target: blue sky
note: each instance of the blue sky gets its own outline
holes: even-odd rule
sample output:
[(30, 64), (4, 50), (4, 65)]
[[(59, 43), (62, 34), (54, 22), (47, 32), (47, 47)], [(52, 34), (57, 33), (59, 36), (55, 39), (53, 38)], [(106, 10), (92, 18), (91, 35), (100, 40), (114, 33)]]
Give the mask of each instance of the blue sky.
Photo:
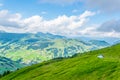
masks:
[[(69, 16), (74, 14), (76, 15), (82, 13), (84, 10), (84, 6), (81, 6), (84, 4), (80, 3), (76, 3), (71, 5), (66, 4), (68, 5), (55, 4), (43, 3), (42, 3), (38, 0), (23, 0), (25, 1), (21, 0), (2, 0), (1, 3), (5, 5), (1, 8), (3, 9), (7, 9), (14, 13), (18, 12), (19, 13), (23, 14), (24, 17), (26, 17), (34, 15), (41, 15), (45, 17), (46, 18), (50, 19), (56, 17), (60, 15), (65, 15), (63, 14), (69, 15)], [(79, 10), (78, 13), (72, 13), (72, 12), (74, 9)], [(42, 12), (46, 12), (48, 14), (44, 15), (46, 14), (42, 14)]]
[(58, 34), (68, 36), (86, 36), (97, 37), (97, 35), (101, 35), (98, 37), (119, 37), (120, 35), (120, 23), (119, 25), (120, 17), (120, 1), (118, 0), (99, 0), (101, 1), (93, 0), (59, 0), (61, 1), (55, 0), (11, 0), (0, 0), (0, 30), (3, 30), (9, 32), (17, 32), (21, 33), (26, 32), (34, 32), (32, 33), (41, 32), (49, 32), (54, 34)]

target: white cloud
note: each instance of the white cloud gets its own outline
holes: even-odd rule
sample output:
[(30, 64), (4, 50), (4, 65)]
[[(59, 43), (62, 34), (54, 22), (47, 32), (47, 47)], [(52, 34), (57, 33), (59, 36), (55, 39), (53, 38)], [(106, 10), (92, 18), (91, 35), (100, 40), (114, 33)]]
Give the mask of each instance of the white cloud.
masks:
[(80, 28), (81, 27), (88, 21), (88, 17), (93, 16), (95, 13), (94, 12), (86, 11), (84, 13), (78, 16), (69, 16), (69, 17), (65, 15), (61, 16), (59, 16), (56, 18), (52, 20), (45, 20), (41, 17), (39, 16), (35, 16), (25, 19), (24, 22), (28, 27), (26, 27), (26, 31), (31, 32), (40, 32), (38, 31), (44, 32), (48, 32), (62, 34), (69, 34), (73, 31)]
[(4, 10), (0, 11), (0, 29), (2, 29), (6, 31), (13, 32), (34, 32), (32, 33), (39, 32), (48, 32), (56, 34), (64, 34), (62, 35), (73, 34), (74, 32), (74, 31), (78, 30), (86, 24), (86, 23), (89, 19), (89, 17), (95, 15), (95, 13), (90, 11), (85, 11), (84, 13), (77, 16), (65, 16), (67, 15), (58, 16), (57, 18), (50, 20), (46, 20), (42, 17), (38, 15), (33, 16), (28, 18), (23, 19), (21, 14), (18, 13), (14, 14), (9, 13), (9, 11), (7, 10)]
[(1, 26), (10, 27), (19, 27), (23, 26), (23, 24), (21, 20), (22, 17), (21, 14), (17, 13), (13, 14), (10, 14), (8, 10), (1, 10), (0, 13), (0, 24)]
[[(108, 27), (104, 30), (103, 31), (101, 25), (92, 25), (88, 27), (87, 27), (84, 29), (78, 32), (80, 33), (77, 33), (83, 36), (92, 37), (98, 37), (98, 38), (102, 37), (100, 38), (105, 37), (112, 37), (119, 38), (120, 36), (120, 31), (118, 31), (114, 30), (114, 26), (112, 31), (111, 29), (112, 27), (103, 26), (106, 27)], [(102, 25), (103, 25), (103, 24), (102, 23)], [(119, 25), (119, 27), (120, 27), (120, 26)], [(118, 29), (119, 29), (119, 28), (118, 27)], [(101, 29), (101, 30), (100, 31), (100, 29)]]
[(120, 32), (120, 20), (109, 20), (111, 21), (107, 21), (102, 24), (97, 30), (99, 31), (106, 32), (112, 32), (110, 31)]
[(18, 13), (12, 14), (7, 10), (1, 10), (0, 13), (0, 30), (3, 30), (9, 32), (14, 32), (19, 33), (28, 32), (32, 33), (41, 32), (47, 32), (55, 34), (68, 35), (68, 36), (75, 35), (91, 36), (98, 37), (99, 34), (99, 37), (118, 37), (120, 36), (120, 32), (119, 28), (120, 26), (117, 24), (119, 24), (119, 20), (117, 21), (112, 21), (112, 24), (111, 21), (106, 22), (101, 25), (87, 25), (89, 27), (85, 27), (88, 21), (89, 21), (89, 17), (95, 15), (96, 13), (89, 11), (85, 11), (84, 13), (77, 16), (73, 15), (74, 16), (65, 16), (67, 15), (58, 16), (57, 18), (49, 20), (46, 20), (42, 17), (38, 15), (35, 15), (31, 17), (27, 18), (22, 18), (22, 15)]
[(95, 31), (97, 32), (93, 31), (95, 32), (90, 32), (92, 33), (88, 35), (94, 37), (100, 37), (98, 38), (103, 37), (112, 37), (119, 38), (120, 36), (120, 32), (110, 31), (112, 32), (101, 32)]

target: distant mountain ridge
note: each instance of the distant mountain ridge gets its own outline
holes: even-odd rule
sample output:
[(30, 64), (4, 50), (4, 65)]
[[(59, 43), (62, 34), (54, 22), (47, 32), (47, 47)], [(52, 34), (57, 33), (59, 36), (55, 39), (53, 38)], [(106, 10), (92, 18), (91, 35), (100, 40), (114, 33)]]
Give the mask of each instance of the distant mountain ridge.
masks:
[(88, 41), (92, 44), (99, 46), (105, 46), (110, 44), (105, 41), (95, 40), (93, 40)]
[(114, 42), (114, 46), (116, 44), (120, 44), (120, 40), (118, 40)]

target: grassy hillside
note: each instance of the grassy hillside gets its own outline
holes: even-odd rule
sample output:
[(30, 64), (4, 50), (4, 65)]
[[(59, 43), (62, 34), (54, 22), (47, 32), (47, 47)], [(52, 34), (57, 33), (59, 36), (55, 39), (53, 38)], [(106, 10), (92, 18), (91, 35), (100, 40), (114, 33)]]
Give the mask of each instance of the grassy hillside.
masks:
[[(99, 50), (93, 51), (83, 54), (78, 54), (71, 58), (62, 59), (58, 59), (52, 60), (38, 64), (28, 67), (21, 69), (6, 76), (0, 79), (1, 80), (120, 80), (120, 75), (119, 77), (120, 71), (120, 44), (110, 47)], [(99, 55), (105, 56), (102, 58), (98, 58)]]

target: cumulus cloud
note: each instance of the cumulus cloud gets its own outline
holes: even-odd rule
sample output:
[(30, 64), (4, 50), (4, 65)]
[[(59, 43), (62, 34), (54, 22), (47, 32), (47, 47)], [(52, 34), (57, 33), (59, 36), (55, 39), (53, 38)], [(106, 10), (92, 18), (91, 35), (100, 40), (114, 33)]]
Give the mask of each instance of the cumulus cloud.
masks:
[(80, 0), (39, 0), (40, 3), (47, 3), (54, 4), (58, 4), (63, 5), (76, 3), (82, 1)]
[(111, 20), (109, 21), (105, 22), (96, 30), (100, 31), (105, 32), (110, 32), (115, 31), (116, 32), (120, 32), (120, 20)]
[(1, 10), (0, 13), (0, 24), (1, 26), (10, 27), (19, 27), (23, 26), (23, 24), (21, 20), (21, 16), (22, 18), (21, 14), (18, 13), (14, 14), (10, 14), (8, 10)]
[(87, 6), (91, 7), (92, 8), (96, 8), (101, 10), (102, 11), (109, 12), (113, 12), (113, 11), (117, 12), (115, 11), (120, 12), (119, 8), (120, 10), (120, 0), (85, 0), (82, 2), (85, 2)]
[[(91, 37), (97, 37), (95, 38), (99, 37), (97, 38), (110, 37), (119, 38), (120, 36), (120, 32), (114, 32), (116, 31), (107, 32), (99, 31), (98, 32), (97, 27), (88, 27), (84, 29), (78, 32), (78, 33), (81, 37), (82, 34), (82, 36)], [(75, 36), (76, 36), (76, 35), (75, 34)], [(77, 36), (78, 36), (78, 35), (77, 34)]]
[(62, 35), (72, 34), (75, 32), (73, 31), (80, 30), (81, 27), (84, 26), (89, 19), (89, 17), (95, 15), (95, 13), (90, 11), (85, 11), (84, 13), (77, 16), (65, 16), (67, 15), (58, 16), (57, 18), (49, 20), (46, 20), (42, 17), (38, 15), (35, 15), (31, 17), (23, 19), (22, 17), (23, 16), (17, 13), (18, 14), (10, 14), (7, 10), (3, 10), (1, 11), (0, 12), (0, 27), (1, 25), (0, 29), (3, 29), (7, 31), (12, 31), (16, 32), (14, 31), (18, 32), (17, 29), (21, 32), (21, 31), (24, 32), (34, 32), (32, 33), (39, 32), (48, 32), (56, 34), (64, 34)]
[(30, 26), (28, 28), (26, 27), (27, 28), (26, 31), (35, 32), (41, 31), (42, 32), (48, 32), (62, 34), (69, 34), (73, 31), (71, 30), (75, 30), (81, 27), (88, 21), (88, 17), (93, 16), (95, 13), (94, 12), (86, 11), (84, 13), (78, 16), (65, 16), (67, 15), (58, 16), (57, 18), (50, 20), (45, 20), (41, 17), (36, 15), (37, 16), (33, 16), (24, 20), (24, 24), (25, 22), (26, 26)]
[[(36, 15), (26, 18), (22, 18), (22, 15), (18, 13), (12, 14), (7, 10), (1, 10), (0, 13), (0, 30), (3, 30), (8, 32), (23, 33), (27, 32), (31, 33), (42, 32), (46, 33), (47, 32), (55, 34), (66, 35), (70, 36), (75, 35), (79, 36), (80, 35), (85, 36), (89, 36), (98, 37), (99, 34), (99, 37), (119, 37), (120, 35), (120, 20), (114, 20), (108, 21), (100, 25), (87, 25), (87, 23), (89, 20), (90, 16), (92, 16), (96, 14), (95, 12), (87, 11), (79, 15), (75, 16), (69, 16), (65, 15), (59, 16), (56, 18), (49, 20), (45, 20), (42, 16)], [(85, 26), (87, 27), (84, 27)]]
[[(95, 37), (115, 37), (119, 38), (120, 36), (120, 22), (119, 24), (120, 20), (109, 20), (111, 21), (107, 21), (103, 23), (100, 25), (93, 25), (88, 27), (81, 31), (80, 30), (81, 35), (90, 36)], [(100, 36), (98, 36), (98, 35), (99, 35)]]

